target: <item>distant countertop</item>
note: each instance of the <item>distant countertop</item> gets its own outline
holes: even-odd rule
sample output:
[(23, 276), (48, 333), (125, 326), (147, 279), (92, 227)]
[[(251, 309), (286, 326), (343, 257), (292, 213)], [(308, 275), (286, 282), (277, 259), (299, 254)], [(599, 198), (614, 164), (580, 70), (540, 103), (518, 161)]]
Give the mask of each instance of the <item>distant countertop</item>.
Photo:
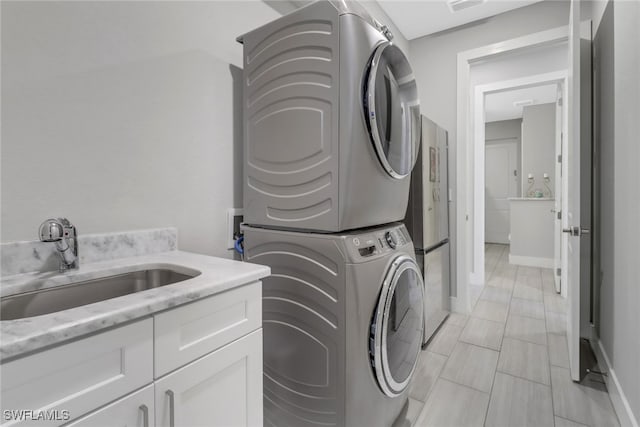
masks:
[(510, 198), (507, 200), (512, 201), (555, 201), (555, 199), (553, 198)]
[(78, 270), (63, 274), (56, 272), (20, 274), (1, 278), (0, 292), (4, 296), (130, 272), (150, 268), (172, 268), (179, 272), (188, 269), (198, 271), (202, 274), (185, 281), (49, 314), (21, 319), (0, 321), (0, 362), (20, 355), (61, 343), (68, 340), (109, 328), (170, 308), (216, 294), (264, 278), (270, 274), (270, 267), (179, 251), (166, 252), (83, 264)]

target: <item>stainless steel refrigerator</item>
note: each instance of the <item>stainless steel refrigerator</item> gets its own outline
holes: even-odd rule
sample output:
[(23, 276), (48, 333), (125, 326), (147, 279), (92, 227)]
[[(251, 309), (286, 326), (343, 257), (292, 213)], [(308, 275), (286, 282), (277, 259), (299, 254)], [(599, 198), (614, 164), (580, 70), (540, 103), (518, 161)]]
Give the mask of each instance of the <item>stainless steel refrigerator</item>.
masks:
[(417, 261), (423, 271), (425, 287), (424, 301), (425, 317), (425, 328), (423, 344), (427, 343), (436, 330), (450, 313), (450, 255), (449, 230), (448, 144), (448, 132), (422, 115), (422, 141), (416, 163), (411, 176), (410, 193), (407, 211), (404, 222), (412, 238), (415, 248)]

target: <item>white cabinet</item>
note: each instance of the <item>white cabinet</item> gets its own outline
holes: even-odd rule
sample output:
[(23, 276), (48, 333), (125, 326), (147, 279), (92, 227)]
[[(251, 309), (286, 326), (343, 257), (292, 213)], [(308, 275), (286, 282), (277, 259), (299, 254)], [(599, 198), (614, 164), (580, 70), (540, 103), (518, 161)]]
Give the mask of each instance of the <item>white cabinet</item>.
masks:
[(261, 285), (259, 281), (229, 291), (154, 315), (155, 379), (162, 376), (261, 327), (262, 310), (261, 305)]
[(156, 427), (198, 426), (218, 426), (233, 427), (262, 425), (262, 330), (258, 329), (226, 346), (195, 361), (156, 381), (155, 391), (156, 395)]
[[(149, 318), (134, 323), (67, 344), (14, 360), (2, 365), (2, 410), (20, 410), (47, 411), (51, 414), (57, 411), (67, 411), (71, 419), (75, 419), (95, 409), (153, 381), (153, 374), (151, 361), (153, 356), (153, 320)], [(31, 425), (35, 422), (39, 426), (57, 426), (62, 423), (59, 419), (34, 421), (29, 419), (19, 419), (12, 420), (3, 417), (1, 426)]]
[[(38, 426), (93, 427), (142, 427), (165, 426), (177, 427), (218, 426), (262, 426), (262, 365), (261, 282), (254, 282), (204, 299), (156, 314), (149, 318), (2, 364), (2, 411), (32, 410), (65, 415), (52, 420), (35, 422)], [(4, 416), (0, 427), (35, 424), (33, 419), (11, 420)]]
[(119, 427), (151, 427), (155, 425), (154, 415), (154, 387), (153, 384), (142, 389), (112, 403), (82, 418), (72, 422), (64, 427), (96, 427), (100, 426)]

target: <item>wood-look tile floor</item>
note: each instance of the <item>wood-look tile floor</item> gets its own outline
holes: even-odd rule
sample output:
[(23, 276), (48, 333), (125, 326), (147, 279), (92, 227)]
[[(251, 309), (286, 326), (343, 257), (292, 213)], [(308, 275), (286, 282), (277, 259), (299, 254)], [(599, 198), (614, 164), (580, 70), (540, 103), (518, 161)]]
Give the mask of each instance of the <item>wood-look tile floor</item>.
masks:
[(509, 246), (488, 244), (485, 249), (486, 286), (471, 288), (472, 310), (470, 316), (453, 313), (438, 331), (420, 357), (411, 388), (409, 403), (403, 416), (394, 426), (439, 427), (493, 426), (510, 427), (581, 426), (606, 427), (619, 425), (608, 394), (600, 378), (586, 378), (580, 385), (570, 380), (566, 330), (566, 301), (555, 293), (552, 270), (515, 266), (508, 263)]

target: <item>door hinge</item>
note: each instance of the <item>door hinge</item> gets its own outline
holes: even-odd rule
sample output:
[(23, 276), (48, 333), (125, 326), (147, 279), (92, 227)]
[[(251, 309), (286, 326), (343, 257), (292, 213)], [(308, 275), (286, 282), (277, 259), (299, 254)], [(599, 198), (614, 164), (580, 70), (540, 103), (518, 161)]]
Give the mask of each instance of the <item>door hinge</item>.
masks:
[(560, 154), (561, 155), (557, 155), (557, 161), (558, 163), (562, 163), (562, 155)]
[(562, 211), (557, 211), (557, 219), (560, 220), (562, 219)]
[(556, 268), (556, 276), (561, 276), (561, 268)]

